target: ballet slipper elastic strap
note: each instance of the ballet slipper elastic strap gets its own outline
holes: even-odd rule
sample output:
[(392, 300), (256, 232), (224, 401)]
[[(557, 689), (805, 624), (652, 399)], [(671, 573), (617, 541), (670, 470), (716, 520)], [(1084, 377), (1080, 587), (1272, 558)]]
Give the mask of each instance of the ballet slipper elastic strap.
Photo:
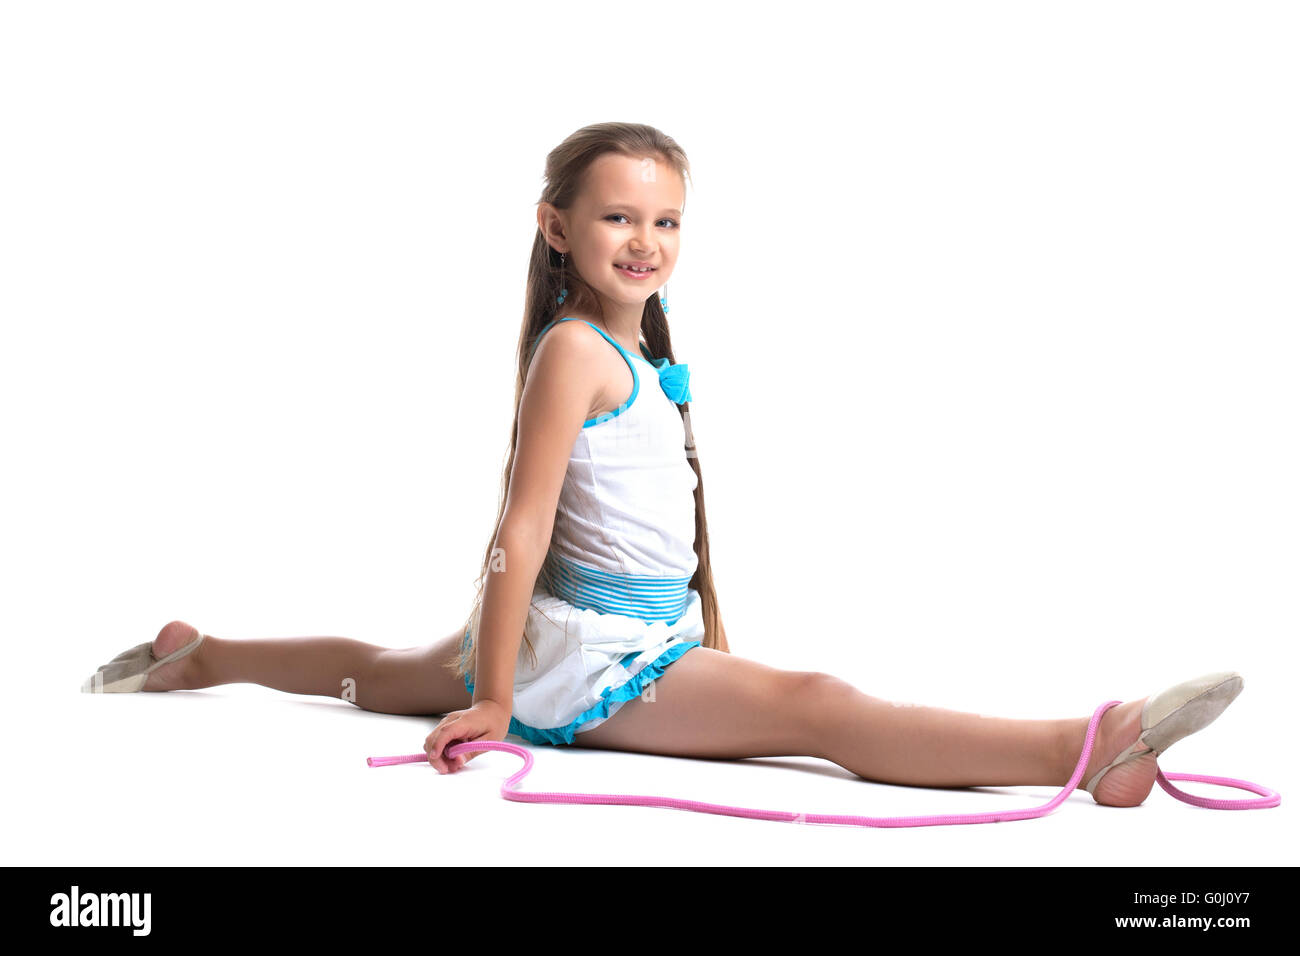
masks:
[[(1062, 803), (1076, 788), (1086, 768), (1102, 715), (1121, 701), (1110, 701), (1099, 706), (1090, 721), (1081, 755), (1071, 778), (1062, 790), (1049, 802), (1033, 808), (975, 813), (893, 817), (872, 817), (844, 814), (818, 814), (748, 808), (651, 795), (552, 792), (525, 792), (515, 788), (532, 769), (533, 757), (527, 748), (500, 741), (474, 741), (455, 744), (445, 749), (443, 756), (451, 759), (463, 753), (496, 750), (512, 753), (523, 759), (525, 765), (503, 783), (500, 792), (503, 799), (533, 803), (591, 804), (613, 804), (666, 807), (699, 812), (776, 821), (878, 827), (913, 827), (1004, 822), (1045, 816)], [(1280, 805), (1280, 794), (1266, 787), (1233, 778), (1177, 773), (1165, 774), (1157, 769), (1157, 781), (1166, 792), (1184, 802), (1207, 809), (1234, 810), (1271, 808)], [(1171, 780), (1194, 781), (1245, 790), (1261, 795), (1259, 799), (1213, 799), (1196, 796), (1173, 787)], [(428, 761), (428, 754), (367, 758), (371, 767)]]

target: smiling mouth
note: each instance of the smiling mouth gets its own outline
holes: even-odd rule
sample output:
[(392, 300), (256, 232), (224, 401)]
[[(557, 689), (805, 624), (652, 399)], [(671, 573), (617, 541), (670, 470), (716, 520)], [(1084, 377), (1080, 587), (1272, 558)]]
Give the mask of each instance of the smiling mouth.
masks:
[(642, 278), (650, 275), (657, 271), (656, 267), (638, 267), (619, 264), (615, 264), (615, 269), (631, 277)]

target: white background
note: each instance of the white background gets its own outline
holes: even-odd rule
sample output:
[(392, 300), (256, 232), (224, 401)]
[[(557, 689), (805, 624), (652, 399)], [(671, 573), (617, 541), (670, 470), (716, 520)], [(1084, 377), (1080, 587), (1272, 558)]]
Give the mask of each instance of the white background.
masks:
[[(1298, 249), (1297, 14), (1284, 3), (652, 4), (631, 20), (600, 4), (156, 3), (6, 5), (0, 15), (0, 400), (5, 743), (8, 861), (47, 864), (231, 863), (728, 862), (1291, 864), (1298, 552)], [(545, 154), (579, 126), (609, 120), (651, 123), (678, 140), (693, 164), (679, 262), (668, 289), (676, 359), (688, 363), (717, 584), (733, 652), (778, 666), (829, 671), (880, 697), (1013, 717), (1081, 716), (1210, 670), (1240, 670), (1247, 688), (1221, 719), (1162, 758), (1164, 770), (1246, 777), (1282, 791), (1278, 810), (1225, 814), (1179, 804), (1158, 789), (1135, 811), (1099, 807), (1080, 791), (1050, 817), (1009, 826), (874, 830), (797, 826), (645, 808), (520, 805), (497, 797), (517, 758), (488, 753), (451, 778), (422, 765), (369, 770), (365, 756), (417, 752), (438, 718), (391, 717), (244, 684), (171, 695), (88, 696), (77, 689), (96, 666), (178, 617), (221, 637), (343, 635), (400, 648), (447, 636), (465, 617), (495, 511), (509, 432), (523, 287)], [(1051, 787), (944, 793), (871, 784), (817, 758), (720, 762), (537, 747), (531, 789), (653, 793), (776, 809), (885, 815), (1034, 806), (1055, 795)], [(123, 840), (115, 823), (144, 809), (165, 829)]]

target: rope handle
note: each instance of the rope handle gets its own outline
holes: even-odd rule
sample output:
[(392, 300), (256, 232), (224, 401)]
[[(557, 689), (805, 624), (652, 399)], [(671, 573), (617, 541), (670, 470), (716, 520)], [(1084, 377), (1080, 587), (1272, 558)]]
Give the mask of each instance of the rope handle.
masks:
[[(964, 814), (946, 814), (922, 816), (874, 817), (845, 814), (818, 814), (740, 807), (652, 795), (520, 791), (517, 786), (531, 770), (534, 762), (531, 752), (526, 748), (502, 741), (467, 741), (447, 747), (443, 755), (449, 758), (464, 753), (494, 750), (512, 753), (522, 758), (525, 765), (502, 784), (500, 794), (504, 799), (528, 803), (607, 804), (662, 807), (772, 821), (881, 827), (912, 827), (1002, 822), (1042, 817), (1053, 811), (1075, 790), (1085, 771), (1103, 713), (1121, 701), (1110, 701), (1099, 706), (1091, 718), (1080, 757), (1073, 774), (1065, 786), (1052, 800), (1033, 808)], [(1178, 800), (1206, 809), (1235, 810), (1272, 808), (1280, 805), (1280, 794), (1264, 786), (1235, 778), (1179, 773), (1165, 774), (1157, 768), (1157, 781), (1164, 790)], [(1191, 794), (1173, 787), (1172, 780), (1199, 782), (1249, 791), (1259, 795), (1256, 799), (1212, 799)], [(367, 764), (372, 767), (429, 761), (426, 753), (367, 758)]]

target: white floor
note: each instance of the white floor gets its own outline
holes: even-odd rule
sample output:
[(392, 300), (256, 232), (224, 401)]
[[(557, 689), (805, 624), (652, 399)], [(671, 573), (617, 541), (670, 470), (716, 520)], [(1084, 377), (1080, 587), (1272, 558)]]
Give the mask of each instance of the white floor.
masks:
[[(1139, 809), (1103, 808), (1078, 792), (1045, 818), (992, 825), (889, 829), (757, 821), (664, 808), (526, 804), (500, 799), (499, 787), (519, 766), (518, 757), (484, 752), (460, 773), (442, 777), (425, 764), (369, 768), (364, 758), (418, 752), (435, 719), (370, 714), (339, 700), (290, 696), (249, 684), (170, 694), (92, 695), (77, 693), (80, 671), (69, 667), (39, 677), (35, 694), (5, 697), (6, 863), (29, 865), (461, 864), (946, 864), (1221, 865), (1288, 864), (1294, 860), (1294, 826), (1289, 803), (1268, 811), (1238, 813), (1201, 810), (1176, 801), (1157, 788)], [(1052, 799), (1051, 787), (942, 791), (870, 784), (819, 758), (777, 758), (715, 762), (593, 750), (534, 747), (535, 767), (523, 786), (530, 790), (655, 794), (767, 809), (883, 816), (1031, 807)], [(1296, 794), (1292, 755), (1261, 743), (1277, 709), (1259, 692), (1233, 703), (1234, 732), (1206, 732), (1181, 742), (1165, 761), (1166, 769), (1244, 777)], [(1188, 785), (1203, 794), (1240, 795)]]

